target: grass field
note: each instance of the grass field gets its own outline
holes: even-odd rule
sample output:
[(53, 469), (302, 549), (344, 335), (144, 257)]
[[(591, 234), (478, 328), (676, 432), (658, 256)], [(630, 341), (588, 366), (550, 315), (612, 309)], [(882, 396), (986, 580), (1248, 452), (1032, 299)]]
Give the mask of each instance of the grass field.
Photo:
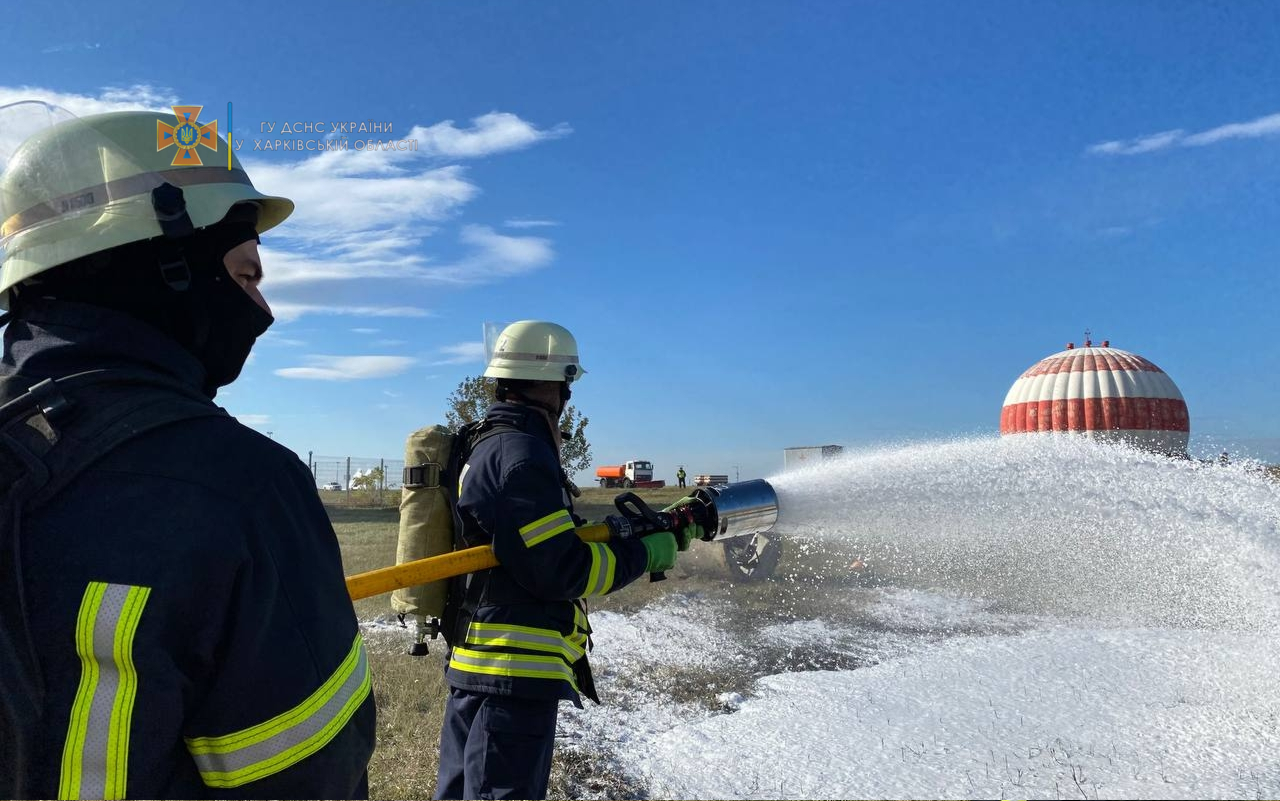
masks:
[[(386, 595), (355, 602), (356, 612), (365, 629), (378, 709), (378, 743), (370, 768), (370, 797), (377, 799), (430, 798), (434, 790), (438, 761), (439, 735), (446, 688), (442, 673), (443, 640), (432, 645), (430, 655), (418, 657), (407, 655), (411, 632), (400, 628)], [(350, 575), (395, 563), (399, 518), (397, 507), (369, 505), (363, 506), (326, 506), (342, 549), (345, 572)], [(693, 551), (684, 554), (667, 582), (651, 583), (642, 579), (615, 594), (593, 602), (591, 608), (630, 612), (673, 590), (714, 590), (724, 584), (719, 544), (696, 544)], [(578, 797), (578, 785), (600, 781), (608, 769), (580, 751), (557, 749), (550, 792), (552, 798)], [(614, 511), (613, 500), (618, 491), (587, 487), (574, 505), (577, 512), (593, 522)], [(676, 501), (687, 491), (674, 488), (635, 491), (656, 509)], [(388, 503), (396, 498), (388, 493)]]

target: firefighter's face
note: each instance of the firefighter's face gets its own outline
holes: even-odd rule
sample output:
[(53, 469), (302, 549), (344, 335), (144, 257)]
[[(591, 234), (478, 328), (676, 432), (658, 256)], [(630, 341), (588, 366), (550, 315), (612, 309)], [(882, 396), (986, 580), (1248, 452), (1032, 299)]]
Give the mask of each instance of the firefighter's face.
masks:
[(233, 279), (261, 308), (270, 313), (270, 309), (259, 288), (263, 275), (257, 242), (251, 239), (232, 248), (224, 257), (224, 265)]

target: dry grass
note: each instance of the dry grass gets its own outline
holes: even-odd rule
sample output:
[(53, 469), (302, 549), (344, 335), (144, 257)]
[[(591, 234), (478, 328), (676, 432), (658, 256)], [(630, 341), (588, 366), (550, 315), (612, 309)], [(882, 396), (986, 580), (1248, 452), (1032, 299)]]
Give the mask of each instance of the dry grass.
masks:
[(385, 652), (371, 646), (370, 662), (373, 673), (378, 717), (377, 746), (370, 764), (370, 797), (376, 799), (430, 799), (434, 791), (438, 765), (439, 740), (446, 689), (441, 662), (444, 647), (436, 648), (426, 657), (409, 656), (402, 648), (395, 652)]
[[(371, 797), (377, 799), (429, 799), (434, 791), (438, 762), (439, 738), (446, 689), (441, 662), (444, 649), (442, 643), (423, 658), (408, 655), (409, 631), (378, 628), (366, 634), (378, 713), (377, 746), (369, 768)], [(326, 506), (343, 552), (344, 571), (350, 575), (395, 563), (400, 512), (394, 507), (346, 507)], [(386, 595), (360, 600), (355, 605), (358, 619), (391, 625), (396, 620)]]

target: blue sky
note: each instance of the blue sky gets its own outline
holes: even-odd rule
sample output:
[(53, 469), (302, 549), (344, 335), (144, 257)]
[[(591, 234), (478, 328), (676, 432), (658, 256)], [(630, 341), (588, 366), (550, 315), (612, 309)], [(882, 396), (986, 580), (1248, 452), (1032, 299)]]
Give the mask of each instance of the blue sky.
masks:
[[(856, 446), (996, 431), (1004, 393), (1024, 369), (1085, 332), (1147, 357), (1170, 373), (1189, 403), (1196, 451), (1239, 450), (1280, 462), (1280, 261), (1280, 5), (1252, 3), (583, 2), (433, 2), (390, 4), (218, 4), (187, 25), (179, 10), (126, 1), (101, 7), (24, 4), (9, 10), (0, 103), (40, 96), (78, 112), (197, 103), (224, 128), (229, 100), (241, 157), (258, 187), (295, 198), (299, 213), (264, 239), (267, 295), (279, 317), (240, 381), (219, 397), (232, 412), (297, 452), (396, 458), (409, 430), (443, 418), (445, 398), (463, 377), (479, 372), (482, 323), (534, 318), (557, 320), (577, 334), (588, 373), (575, 392), (598, 464), (648, 457), (669, 481), (677, 468), (752, 477), (777, 472), (785, 446), (837, 443)], [(395, 138), (416, 139), (418, 151), (379, 154), (252, 151), (265, 123), (391, 122)]]

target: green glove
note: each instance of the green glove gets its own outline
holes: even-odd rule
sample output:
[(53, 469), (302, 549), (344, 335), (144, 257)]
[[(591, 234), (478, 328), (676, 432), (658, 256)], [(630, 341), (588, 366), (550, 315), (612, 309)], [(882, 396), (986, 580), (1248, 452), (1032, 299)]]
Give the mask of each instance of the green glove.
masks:
[(643, 537), (641, 541), (647, 553), (646, 571), (650, 573), (656, 573), (665, 571), (673, 567), (676, 561), (677, 545), (675, 534), (669, 532), (660, 532)]
[[(676, 532), (675, 532), (679, 552), (687, 551), (693, 541), (702, 539), (705, 533), (702, 526), (695, 524), (691, 524)], [(686, 496), (670, 506), (666, 507), (661, 511), (668, 512), (693, 503), (695, 499), (691, 496)]]

